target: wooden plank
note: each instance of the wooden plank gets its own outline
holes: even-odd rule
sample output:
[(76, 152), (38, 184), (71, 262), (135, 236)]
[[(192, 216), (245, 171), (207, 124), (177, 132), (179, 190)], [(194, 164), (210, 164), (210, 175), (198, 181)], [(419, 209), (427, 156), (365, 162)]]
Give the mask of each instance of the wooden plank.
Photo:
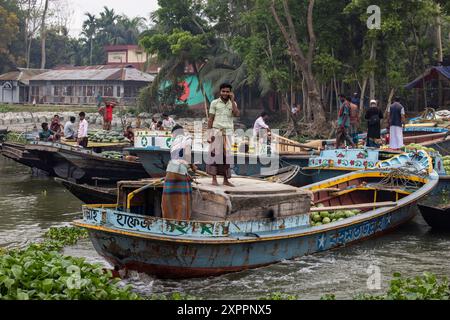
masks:
[(358, 188), (353, 188), (342, 190), (343, 191), (340, 190), (331, 194), (333, 196), (338, 196), (342, 195), (355, 191), (367, 191), (371, 190), (375, 191), (390, 191), (399, 193), (407, 195), (411, 194), (411, 193), (401, 189), (378, 188), (374, 187), (356, 187)]
[(324, 188), (322, 189), (318, 189), (311, 192), (316, 193), (324, 191), (334, 192), (341, 191), (341, 189), (337, 188)]
[(398, 204), (395, 202), (390, 201), (388, 202), (368, 203), (367, 203), (352, 205), (337, 206), (327, 207), (315, 208), (311, 207), (310, 212), (330, 211), (339, 210), (347, 210), (365, 208), (369, 208), (374, 207), (372, 208), (386, 207), (390, 207), (395, 206)]

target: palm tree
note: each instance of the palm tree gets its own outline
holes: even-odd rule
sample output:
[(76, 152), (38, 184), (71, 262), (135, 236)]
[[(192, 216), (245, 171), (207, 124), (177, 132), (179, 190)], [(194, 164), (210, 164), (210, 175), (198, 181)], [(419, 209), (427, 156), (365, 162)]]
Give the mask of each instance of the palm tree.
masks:
[(86, 37), (89, 41), (90, 45), (90, 60), (89, 58), (90, 65), (92, 65), (93, 49), (93, 41), (94, 37), (97, 33), (98, 27), (98, 22), (96, 16), (89, 13), (85, 13), (85, 16), (87, 16), (87, 20), (84, 21), (82, 27), (82, 35)]

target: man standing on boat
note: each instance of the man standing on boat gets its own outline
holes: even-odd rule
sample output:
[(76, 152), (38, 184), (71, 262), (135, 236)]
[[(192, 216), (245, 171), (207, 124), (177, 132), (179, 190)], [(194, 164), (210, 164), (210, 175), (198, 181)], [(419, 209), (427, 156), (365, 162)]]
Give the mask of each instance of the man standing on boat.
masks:
[(85, 114), (84, 112), (80, 112), (79, 115), (80, 121), (79, 125), (77, 141), (79, 146), (86, 148), (87, 148), (88, 144), (88, 123), (86, 119), (85, 118)]
[(350, 126), (350, 103), (348, 98), (340, 93), (339, 98), (341, 102), (341, 106), (338, 115), (336, 141), (336, 148), (341, 148), (346, 141), (354, 148), (356, 147), (355, 144), (349, 134)]
[(64, 128), (64, 137), (69, 140), (74, 140), (76, 136), (76, 133), (74, 129), (74, 126), (76, 119), (74, 116), (71, 116), (69, 121), (66, 122)]
[(394, 150), (398, 150), (404, 146), (403, 139), (403, 126), (406, 122), (405, 113), (404, 107), (400, 103), (399, 97), (394, 97), (394, 103), (389, 107), (388, 112), (389, 130), (390, 148)]
[(191, 215), (192, 203), (191, 197), (192, 193), (191, 178), (188, 171), (189, 167), (195, 172), (196, 168), (191, 162), (192, 137), (186, 134), (182, 126), (176, 125), (172, 130), (173, 139), (171, 149), (171, 159), (167, 167), (162, 197), (162, 217), (165, 219), (189, 221)]
[(240, 112), (235, 101), (235, 97), (230, 84), (225, 83), (220, 86), (220, 97), (212, 102), (209, 110), (208, 133), (208, 140), (209, 146), (207, 166), (207, 173), (212, 175), (212, 184), (218, 186), (217, 175), (224, 176), (224, 185), (232, 187), (234, 186), (229, 180), (231, 177), (231, 165), (232, 160), (231, 147), (231, 140), (234, 128), (233, 120), (233, 116), (240, 117)]
[(258, 146), (266, 141), (267, 143), (267, 138), (270, 134), (271, 132), (269, 126), (265, 123), (269, 120), (269, 116), (266, 112), (262, 112), (260, 116), (255, 122), (253, 128), (253, 136)]
[(365, 119), (367, 120), (368, 132), (367, 130), (366, 146), (369, 147), (379, 148), (381, 144), (380, 141), (381, 137), (380, 136), (380, 122), (383, 118), (383, 114), (377, 105), (377, 100), (370, 100), (370, 106), (365, 115)]

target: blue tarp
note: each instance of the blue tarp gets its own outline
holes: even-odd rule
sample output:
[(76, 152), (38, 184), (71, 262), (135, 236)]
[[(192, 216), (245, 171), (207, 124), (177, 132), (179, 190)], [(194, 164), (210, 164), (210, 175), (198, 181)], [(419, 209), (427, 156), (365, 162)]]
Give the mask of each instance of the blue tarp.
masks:
[(438, 67), (433, 67), (428, 69), (426, 72), (416, 79), (410, 83), (406, 85), (405, 86), (406, 89), (421, 88), (423, 87), (423, 82), (425, 81), (426, 82), (432, 79), (436, 79), (438, 75), (438, 73), (442, 74), (443, 76), (450, 80), (450, 66), (436, 66)]

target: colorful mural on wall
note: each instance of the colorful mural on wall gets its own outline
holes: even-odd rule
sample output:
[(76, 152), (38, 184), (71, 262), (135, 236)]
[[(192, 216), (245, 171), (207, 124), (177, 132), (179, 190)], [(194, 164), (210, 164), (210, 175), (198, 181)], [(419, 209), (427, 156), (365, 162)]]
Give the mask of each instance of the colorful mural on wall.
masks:
[[(191, 109), (197, 109), (204, 108), (204, 98), (202, 93), (199, 87), (199, 82), (197, 77), (192, 75), (186, 77), (184, 81), (179, 84), (184, 87), (184, 92), (179, 98), (177, 104), (188, 104)], [(204, 84), (204, 89), (210, 102), (214, 99), (212, 87), (211, 83)], [(168, 86), (167, 81), (164, 86)]]

